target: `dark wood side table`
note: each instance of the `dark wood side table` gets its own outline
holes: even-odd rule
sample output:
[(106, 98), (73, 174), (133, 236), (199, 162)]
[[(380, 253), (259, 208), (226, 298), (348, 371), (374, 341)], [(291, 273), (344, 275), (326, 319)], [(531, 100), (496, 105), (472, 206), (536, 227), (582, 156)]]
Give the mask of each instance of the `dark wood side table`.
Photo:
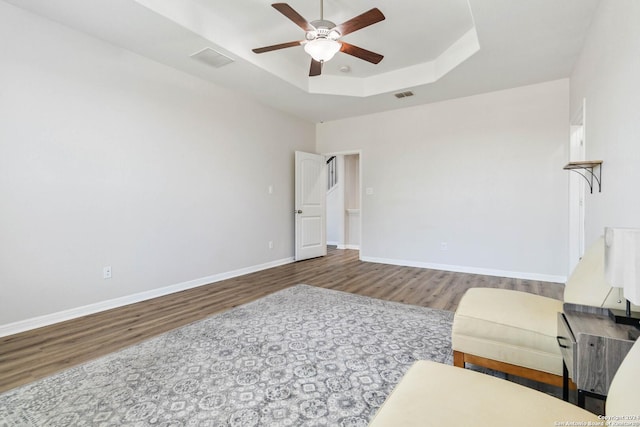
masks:
[(564, 359), (564, 377), (563, 398), (568, 401), (568, 382), (569, 378), (574, 382), (578, 391), (578, 405), (584, 408), (586, 396), (606, 399), (611, 382), (620, 364), (634, 343), (634, 327), (615, 323), (609, 318), (607, 309), (564, 303), (564, 313), (558, 313), (558, 342)]

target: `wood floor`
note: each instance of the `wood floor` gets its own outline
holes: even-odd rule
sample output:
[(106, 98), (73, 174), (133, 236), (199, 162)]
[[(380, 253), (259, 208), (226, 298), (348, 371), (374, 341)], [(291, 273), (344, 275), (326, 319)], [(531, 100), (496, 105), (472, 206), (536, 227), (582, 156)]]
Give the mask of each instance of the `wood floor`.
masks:
[(469, 287), (492, 287), (521, 290), (554, 298), (561, 299), (563, 285), (551, 283), (448, 272), (434, 270), (360, 262), (357, 251), (330, 249), (326, 257), (294, 263), (231, 279), (116, 309), (10, 336), (0, 338), (0, 392), (31, 382), (59, 371), (134, 344), (143, 340), (288, 287), (302, 283), (388, 300), (441, 309), (454, 311), (462, 295)]

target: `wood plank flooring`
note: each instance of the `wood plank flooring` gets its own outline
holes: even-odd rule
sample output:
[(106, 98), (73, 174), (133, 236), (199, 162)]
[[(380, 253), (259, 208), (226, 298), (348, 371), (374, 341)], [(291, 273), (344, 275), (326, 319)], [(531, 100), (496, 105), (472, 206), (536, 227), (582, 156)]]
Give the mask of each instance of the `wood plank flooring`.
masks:
[(59, 371), (134, 344), (143, 340), (288, 287), (302, 283), (393, 301), (453, 311), (466, 290), (472, 287), (493, 287), (520, 290), (559, 299), (562, 295), (563, 285), (550, 283), (448, 272), (361, 262), (358, 251), (329, 249), (327, 256), (277, 267), (181, 292), (10, 336), (0, 338), (0, 392), (31, 382)]

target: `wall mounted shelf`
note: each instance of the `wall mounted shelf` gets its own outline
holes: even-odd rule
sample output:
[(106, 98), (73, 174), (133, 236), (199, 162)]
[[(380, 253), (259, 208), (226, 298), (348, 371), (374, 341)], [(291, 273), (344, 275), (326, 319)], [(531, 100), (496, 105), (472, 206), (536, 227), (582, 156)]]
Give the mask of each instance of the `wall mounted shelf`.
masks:
[[(592, 161), (580, 161), (570, 162), (562, 168), (568, 170), (575, 172), (584, 177), (588, 184), (589, 184), (591, 193), (593, 193), (594, 178), (598, 185), (598, 191), (601, 192), (601, 186), (602, 160), (594, 160)], [(594, 171), (595, 169), (598, 172), (597, 177)], [(581, 170), (585, 171), (584, 174)]]

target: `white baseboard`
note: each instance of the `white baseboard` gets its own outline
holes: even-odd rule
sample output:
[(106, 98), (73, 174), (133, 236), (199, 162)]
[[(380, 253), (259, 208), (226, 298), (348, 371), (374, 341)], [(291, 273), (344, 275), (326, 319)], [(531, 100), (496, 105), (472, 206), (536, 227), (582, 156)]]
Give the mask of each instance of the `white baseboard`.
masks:
[(344, 249), (359, 250), (360, 250), (360, 246), (358, 245), (346, 244), (348, 245), (345, 245)]
[(241, 269), (209, 276), (177, 284), (100, 302), (28, 319), (3, 325), (0, 325), (0, 337), (6, 336), (45, 326), (115, 308), (159, 297), (232, 278), (294, 262), (293, 256), (291, 257)]
[(544, 274), (520, 272), (490, 269), (462, 266), (421, 262), (382, 258), (361, 256), (361, 261), (393, 265), (423, 268), (446, 271), (502, 277), (558, 283), (566, 283), (567, 276), (548, 275)]

